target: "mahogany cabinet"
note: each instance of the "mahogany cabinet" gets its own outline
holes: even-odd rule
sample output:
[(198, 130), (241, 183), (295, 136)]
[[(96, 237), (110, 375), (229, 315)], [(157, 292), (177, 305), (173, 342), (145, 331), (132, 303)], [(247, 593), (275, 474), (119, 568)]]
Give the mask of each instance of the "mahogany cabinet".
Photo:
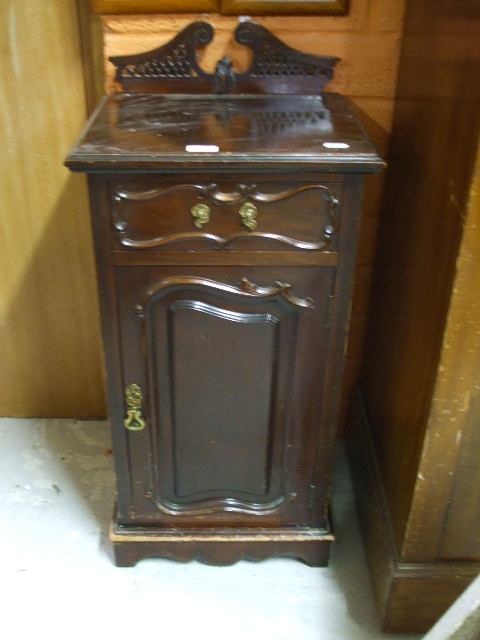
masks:
[[(67, 160), (70, 169), (88, 173), (100, 293), (118, 495), (111, 533), (119, 566), (152, 555), (228, 564), (244, 556), (257, 559), (277, 554), (296, 555), (312, 565), (326, 564), (332, 535), (329, 519), (329, 482), (345, 352), (356, 239), (364, 174), (381, 170), (383, 164), (343, 98), (336, 95), (197, 94), (131, 93), (120, 92), (104, 99)], [(236, 87), (251, 80), (230, 74), (219, 73)], [(145, 78), (136, 70), (128, 79), (140, 82), (144, 92)], [(120, 69), (131, 69), (132, 60), (117, 60)], [(210, 81), (194, 75), (191, 81)]]

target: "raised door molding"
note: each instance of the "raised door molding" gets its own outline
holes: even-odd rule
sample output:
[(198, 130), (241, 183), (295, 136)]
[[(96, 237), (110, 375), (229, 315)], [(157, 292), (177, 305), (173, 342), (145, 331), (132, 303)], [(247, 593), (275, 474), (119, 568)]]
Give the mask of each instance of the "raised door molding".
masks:
[(349, 0), (246, 0), (142, 0), (138, 2), (134, 0), (89, 0), (91, 11), (100, 14), (184, 13), (197, 12), (214, 12), (226, 15), (280, 15), (284, 14), (307, 15), (344, 15), (348, 13)]

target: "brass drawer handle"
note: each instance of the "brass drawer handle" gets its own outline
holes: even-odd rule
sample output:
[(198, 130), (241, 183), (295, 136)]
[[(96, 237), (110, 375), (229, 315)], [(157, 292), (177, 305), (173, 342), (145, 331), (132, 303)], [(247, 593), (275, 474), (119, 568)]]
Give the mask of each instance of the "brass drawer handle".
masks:
[(239, 211), (240, 217), (241, 215), (243, 225), (249, 229), (250, 231), (254, 231), (257, 227), (257, 223), (256, 219), (258, 211), (256, 207), (253, 203), (247, 202), (242, 205)]
[(204, 224), (208, 223), (210, 218), (210, 208), (204, 204), (200, 203), (195, 205), (191, 208), (191, 215), (195, 218), (194, 225), (197, 228), (202, 228)]
[(145, 427), (145, 423), (141, 413), (141, 406), (143, 399), (143, 395), (139, 386), (133, 383), (132, 382), (125, 390), (126, 403), (128, 408), (127, 411), (127, 416), (124, 422), (125, 428), (131, 431), (142, 431)]

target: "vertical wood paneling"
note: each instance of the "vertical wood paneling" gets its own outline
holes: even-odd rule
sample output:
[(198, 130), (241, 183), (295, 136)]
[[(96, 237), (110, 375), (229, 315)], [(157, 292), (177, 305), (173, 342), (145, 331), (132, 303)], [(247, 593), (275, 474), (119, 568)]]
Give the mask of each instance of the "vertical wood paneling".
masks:
[(352, 441), (352, 457), (356, 459), (356, 479), (365, 544), (384, 632), (424, 634), (477, 574), (480, 557), (479, 524), (480, 475), (478, 469), (480, 404), (479, 400), (480, 350), (480, 240), (478, 150), (480, 131), (480, 3), (469, 0), (407, 0), (394, 118), (373, 276), (361, 377), (362, 402), (354, 410), (361, 430)]
[[(480, 536), (477, 531), (480, 518), (480, 476), (478, 468), (478, 454), (480, 450), (480, 186), (480, 155), (477, 155), (477, 163), (470, 191), (470, 200), (464, 223), (464, 232), (456, 266), (456, 271), (440, 362), (427, 430), (428, 437), (425, 444), (419, 474), (423, 477), (436, 471), (437, 481), (429, 486), (417, 481), (409, 527), (412, 543), (406, 547), (405, 552), (425, 554), (432, 546), (442, 560), (459, 559), (463, 560), (480, 559)], [(438, 522), (436, 539), (431, 533), (426, 541), (420, 533), (434, 520)]]
[(83, 62), (83, 71), (85, 91), (85, 97), (88, 115), (90, 115), (94, 110), (104, 93), (103, 48), (103, 35), (101, 22), (99, 16), (91, 13), (86, 0), (76, 0), (76, 4), (80, 36), (81, 57)]
[(472, 383), (475, 361), (467, 350), (477, 348), (464, 339), (474, 340), (474, 332), (470, 333), (478, 300), (474, 259), (466, 261), (459, 253), (466, 224), (478, 243), (478, 230), (472, 218), (467, 218), (472, 172), (475, 162), (480, 126), (480, 5), (466, 0), (452, 4), (447, 0), (410, 0), (407, 7), (389, 164), (378, 235), (377, 252), (361, 379), (399, 555), (404, 562), (434, 562), (457, 461), (457, 438), (463, 411), (465, 393)]
[(63, 159), (85, 122), (86, 108), (78, 19), (75, 0), (53, 0), (49, 2), (32, 2), (28, 0), (6, 0), (0, 4), (1, 44), (0, 69), (2, 88), (0, 95), (0, 129), (3, 140), (0, 164), (0, 234), (2, 246), (0, 253), (0, 272), (2, 276), (0, 299), (0, 415), (91, 417), (104, 414), (104, 397), (100, 338), (86, 188), (84, 177), (71, 175), (63, 166)]

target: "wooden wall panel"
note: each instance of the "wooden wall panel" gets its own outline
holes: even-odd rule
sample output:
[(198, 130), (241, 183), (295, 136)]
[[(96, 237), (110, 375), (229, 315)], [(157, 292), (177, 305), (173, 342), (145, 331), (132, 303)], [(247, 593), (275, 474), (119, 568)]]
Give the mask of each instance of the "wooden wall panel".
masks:
[(99, 324), (86, 188), (84, 177), (71, 175), (63, 166), (63, 159), (85, 122), (86, 108), (82, 60), (79, 42), (79, 25), (76, 0), (52, 0), (48, 2), (32, 2), (28, 0), (5, 0), (0, 6), (2, 53), (0, 60), (2, 91), (0, 95), (0, 128), (3, 140), (1, 158), (0, 200), (2, 209), (0, 220), (2, 286), (0, 296), (0, 416), (62, 416), (89, 417), (105, 415)]

